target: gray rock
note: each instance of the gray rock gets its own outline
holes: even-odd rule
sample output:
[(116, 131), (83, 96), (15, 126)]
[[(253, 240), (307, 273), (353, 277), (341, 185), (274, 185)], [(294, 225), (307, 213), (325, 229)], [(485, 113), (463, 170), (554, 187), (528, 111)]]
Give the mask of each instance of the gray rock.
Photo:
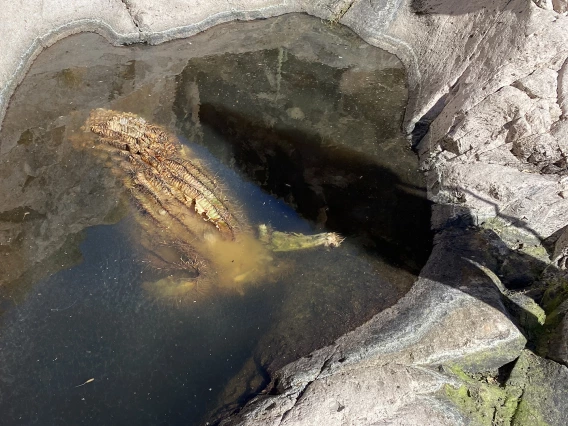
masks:
[(548, 335), (548, 348), (547, 357), (565, 365), (568, 366), (568, 300), (564, 300), (549, 316), (550, 332)]
[(560, 236), (556, 241), (552, 258), (552, 262), (558, 267), (563, 270), (567, 268), (568, 256), (568, 226), (563, 231)]
[(558, 73), (558, 86), (557, 90), (558, 94), (558, 103), (562, 111), (563, 117), (565, 120), (568, 116), (568, 58), (563, 64), (560, 69)]
[(445, 384), (451, 382), (450, 378), (425, 368), (392, 364), (385, 366), (358, 366), (353, 369), (317, 380), (306, 385), (301, 392), (287, 392), (277, 396), (259, 398), (256, 404), (240, 417), (223, 421), (220, 425), (317, 425), (410, 424), (462, 425), (467, 423), (456, 409), (449, 404), (438, 401), (433, 394)]
[[(568, 231), (564, 230), (557, 242), (552, 265), (548, 267), (543, 276), (543, 281), (546, 283), (547, 287), (542, 298), (541, 304), (547, 313), (546, 323), (538, 347), (540, 354), (568, 366), (568, 273), (566, 270), (566, 246)], [(562, 269), (556, 269), (557, 266)]]
[[(521, 221), (536, 234), (546, 237), (566, 225), (561, 213), (565, 207), (563, 198), (559, 196), (564, 190), (564, 180), (538, 175), (547, 166), (546, 173), (562, 173), (563, 165), (552, 164), (565, 158), (564, 137), (550, 138), (549, 133), (561, 125), (559, 105), (563, 105), (563, 80), (565, 55), (560, 47), (567, 42), (568, 33), (558, 25), (567, 17), (556, 15), (550, 3), (546, 10), (532, 8), (516, 11), (518, 25), (524, 26), (524, 35), (514, 35), (514, 27), (507, 27), (499, 37), (487, 36), (501, 45), (491, 52), (478, 51), (465, 73), (456, 80), (444, 99), (442, 108), (419, 147), (423, 166), (427, 170), (432, 199), (437, 202), (456, 203), (455, 194), (460, 194), (459, 201), (461, 205), (471, 207), (479, 223), (490, 217), (499, 216)], [(516, 59), (521, 56), (503, 51), (507, 43), (527, 53), (522, 55), (530, 62), (519, 63)], [(544, 54), (541, 42), (550, 46), (550, 55)], [(500, 50), (503, 60), (498, 60), (492, 56)], [(492, 67), (489, 57), (502, 65)], [(536, 204), (526, 201), (536, 196), (539, 200)], [(557, 70), (561, 70), (556, 83), (553, 78)], [(521, 5), (509, 3), (510, 11)], [(483, 60), (483, 68), (474, 60)], [(558, 93), (558, 105), (556, 101), (555, 85)], [(522, 90), (517, 93), (511, 84)], [(511, 149), (517, 157), (507, 154)], [(491, 86), (499, 80), (499, 87)], [(491, 69), (496, 72), (490, 74), (486, 73)], [(513, 14), (506, 14), (506, 20)], [(517, 68), (510, 68), (514, 62)]]
[(527, 161), (533, 164), (544, 165), (555, 162), (562, 158), (563, 158), (563, 152), (560, 148), (557, 139), (547, 132), (542, 134), (530, 135), (530, 136), (515, 140), (512, 144), (511, 152), (518, 158), (524, 161)]
[(525, 114), (525, 118), (530, 127), (533, 134), (542, 134), (549, 131), (552, 124), (558, 121), (561, 114), (561, 110), (555, 101), (541, 100), (536, 100), (531, 103), (529, 111)]
[(565, 409), (568, 405), (568, 368), (555, 362), (541, 358), (526, 349), (521, 355), (514, 368), (507, 383), (507, 387), (514, 386), (522, 389), (522, 396), (512, 420), (512, 426), (541, 425), (559, 426), (568, 424), (568, 413)]
[[(457, 155), (466, 154), (470, 157), (480, 152), (490, 150), (504, 143), (507, 136), (507, 124), (524, 116), (530, 110), (531, 104), (529, 96), (522, 91), (511, 86), (507, 86), (497, 92), (489, 96), (462, 116), (456, 119), (452, 128), (441, 141), (441, 148)], [(527, 123), (530, 130), (531, 124)]]
[(552, 136), (557, 140), (558, 148), (564, 158), (568, 158), (568, 120), (560, 120), (555, 123), (551, 126), (551, 130), (550, 132)]
[(438, 425), (465, 424), (466, 420), (449, 402), (440, 401), (436, 396), (444, 386), (456, 382), (451, 377), (436, 370), (440, 364), (450, 364), (472, 372), (492, 370), (516, 358), (525, 344), (525, 339), (507, 317), (501, 302), (500, 291), (489, 268), (495, 261), (487, 249), (485, 238), (474, 233), (459, 231), (446, 231), (440, 234), (429, 262), (415, 286), (397, 305), (377, 315), (367, 323), (337, 340), (334, 344), (286, 366), (275, 375), (269, 395), (260, 396), (247, 405), (237, 416), (224, 420), (223, 425), (243, 424), (250, 425), (273, 424), (319, 424), (324, 419), (332, 424), (428, 424), (434, 419)]
[(553, 5), (552, 0), (533, 0), (534, 4), (543, 9), (549, 10), (553, 10)]
[(558, 76), (557, 72), (549, 68), (545, 68), (541, 70), (537, 70), (532, 74), (513, 83), (512, 86), (517, 88), (523, 91), (532, 98), (551, 99), (556, 99), (557, 95), (557, 82)]
[(568, 200), (561, 195), (568, 189), (568, 179), (553, 175), (542, 175), (520, 171), (515, 168), (494, 164), (448, 162), (439, 165), (435, 175), (431, 171), (428, 175), (430, 188), (441, 180), (441, 188), (431, 194), (434, 199), (444, 203), (451, 199), (456, 191), (461, 194), (464, 205), (468, 207), (480, 223), (490, 218), (497, 217), (516, 223), (537, 236), (544, 237), (551, 235), (566, 224), (564, 213), (568, 207)]

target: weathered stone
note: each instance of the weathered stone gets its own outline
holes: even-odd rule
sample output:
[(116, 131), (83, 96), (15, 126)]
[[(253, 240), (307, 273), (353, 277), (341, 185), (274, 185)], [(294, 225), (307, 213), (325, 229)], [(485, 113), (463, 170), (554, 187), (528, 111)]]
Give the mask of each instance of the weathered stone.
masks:
[[(455, 123), (450, 131), (440, 142), (440, 147), (457, 155), (466, 154), (466, 159), (494, 150), (506, 142), (518, 143), (519, 139), (534, 136), (548, 136), (551, 125), (559, 119), (561, 114), (560, 108), (556, 103), (556, 85), (554, 85), (554, 101), (536, 98), (532, 91), (519, 84), (514, 87), (508, 86), (489, 96), (473, 108), (460, 120)], [(541, 148), (542, 153), (538, 154), (538, 149), (528, 149), (529, 153), (524, 157), (519, 148), (514, 146), (514, 153), (526, 159), (534, 153), (536, 158), (530, 162), (544, 162), (551, 153), (556, 153), (556, 158), (560, 155), (557, 148), (542, 150), (542, 146), (551, 145), (545, 141), (538, 143)], [(528, 84), (538, 93), (538, 86)], [(555, 78), (556, 73), (550, 70)], [(544, 96), (549, 94), (540, 93)]]
[(547, 357), (568, 366), (568, 299), (560, 304), (549, 316), (547, 337), (548, 343), (548, 348)]
[[(544, 272), (542, 279), (547, 286), (542, 299), (541, 303), (547, 314), (546, 322), (542, 335), (539, 340), (538, 350), (540, 355), (545, 356), (558, 362), (568, 366), (568, 273), (565, 269), (566, 255), (566, 238), (568, 233), (566, 229), (557, 242), (557, 250), (554, 252), (552, 265)], [(556, 269), (557, 266), (563, 269)]]
[(568, 423), (568, 413), (565, 408), (568, 404), (568, 368), (555, 362), (541, 358), (526, 349), (519, 358), (506, 384), (507, 387), (517, 387), (522, 389), (522, 396), (512, 420), (512, 426), (541, 425), (564, 425)]
[(568, 120), (562, 120), (557, 122), (552, 125), (550, 133), (556, 140), (558, 145), (558, 149), (559, 149), (563, 157), (568, 158)]
[(568, 58), (563, 64), (560, 69), (558, 73), (558, 77), (557, 100), (562, 112), (564, 120), (568, 117)]
[(563, 153), (558, 145), (557, 139), (547, 132), (518, 139), (513, 142), (511, 152), (520, 159), (535, 164), (545, 164), (552, 163), (563, 157)]
[(391, 422), (407, 424), (431, 424), (452, 426), (465, 424), (465, 420), (456, 409), (449, 404), (437, 400), (433, 394), (445, 384), (453, 382), (451, 378), (437, 372), (421, 367), (392, 364), (386, 366), (359, 366), (345, 372), (319, 379), (305, 385), (301, 392), (286, 392), (279, 396), (259, 398), (259, 403), (242, 417), (220, 422), (224, 426), (240, 424), (245, 425), (335, 425), (390, 424)]
[[(525, 221), (526, 226), (543, 236), (548, 236), (566, 224), (554, 206), (563, 203), (558, 194), (562, 193), (564, 184), (558, 179), (556, 185), (550, 186), (538, 177), (533, 180), (526, 172), (538, 172), (546, 166), (545, 173), (562, 173), (564, 157), (563, 138), (557, 138), (556, 144), (547, 136), (519, 141), (532, 135), (545, 134), (557, 126), (560, 112), (554, 98), (554, 72), (562, 68), (566, 57), (562, 47), (567, 42), (568, 34), (555, 25), (566, 19), (552, 11), (533, 8), (528, 14), (518, 10), (519, 29), (524, 25), (523, 36), (505, 33), (498, 43), (509, 43), (504, 40), (523, 39), (523, 43), (512, 41), (531, 63), (519, 64), (514, 71), (510, 68), (519, 54), (502, 53), (504, 58), (491, 76), (476, 68), (479, 64), (471, 64), (466, 74), (456, 82), (444, 101), (445, 106), (433, 122), (419, 149), (430, 183), (432, 199), (438, 202), (454, 202), (452, 195), (457, 192), (463, 194), (460, 202), (473, 208), (473, 214), (480, 214), (478, 220), (482, 221), (491, 216), (504, 215)], [(527, 97), (501, 95), (515, 93), (505, 86), (516, 82), (518, 87), (528, 89), (522, 93)], [(515, 194), (525, 193), (529, 198), (537, 197), (539, 202), (531, 207), (522, 196), (515, 200)], [(520, 162), (507, 155), (507, 145), (511, 142), (514, 146), (514, 153), (522, 156)], [(483, 67), (492, 67), (487, 61), (496, 51), (479, 53), (478, 58), (486, 58)], [(558, 103), (562, 106), (562, 74), (560, 70), (558, 81)], [(482, 81), (478, 94), (472, 93), (476, 83), (466, 84), (473, 81)], [(496, 79), (500, 80), (502, 89), (489, 89)], [(550, 46), (550, 55), (543, 54), (544, 45)], [(532, 169), (528, 165), (525, 158), (538, 166)], [(471, 79), (475, 69), (480, 80)], [(547, 99), (529, 98), (536, 95), (543, 96)], [(445, 155), (444, 149), (452, 151), (452, 155)], [(501, 170), (495, 175), (497, 164)], [(553, 87), (545, 89), (547, 82)], [(502, 17), (512, 17), (504, 13)], [(469, 98), (464, 93), (472, 94)]]
[[(441, 142), (441, 147), (458, 155), (468, 153), (474, 153), (489, 150), (504, 143), (507, 136), (507, 124), (524, 116), (530, 108), (530, 99), (526, 93), (511, 86), (507, 86), (495, 93), (490, 95), (479, 104), (474, 107), (459, 121), (455, 122), (452, 128)], [(533, 127), (528, 122), (529, 128)], [(492, 123), (488, 127), (487, 123)]]
[(445, 201), (448, 192), (460, 191), (463, 195), (465, 203), (478, 218), (480, 222), (496, 216), (514, 222), (531, 232), (542, 237), (549, 236), (567, 224), (564, 213), (568, 207), (568, 200), (562, 197), (563, 191), (567, 190), (568, 180), (554, 175), (540, 175), (519, 171), (510, 167), (494, 164), (484, 164), (476, 163), (470, 164), (448, 163), (439, 166), (438, 175), (431, 174), (427, 177), (433, 181), (440, 180), (444, 190), (432, 195), (438, 200)]
[(568, 11), (568, 0), (552, 0), (553, 8), (556, 12), (560, 13), (564, 13)]
[[(439, 235), (432, 255), (419, 280), (408, 294), (397, 305), (377, 315), (368, 323), (338, 339), (334, 345), (322, 349), (285, 367), (276, 374), (271, 393), (279, 393), (274, 396), (262, 396), (252, 402), (236, 417), (222, 424), (316, 424), (326, 418), (334, 424), (354, 424), (395, 421), (405, 424), (427, 424), (434, 418), (441, 424), (462, 424), (466, 422), (458, 412), (446, 403), (440, 403), (436, 396), (445, 385), (456, 383), (452, 378), (434, 370), (439, 364), (450, 364), (469, 371), (486, 371), (494, 369), (516, 358), (526, 342), (524, 338), (503, 312), (501, 294), (490, 268), (495, 268), (496, 262), (487, 248), (488, 241), (480, 234), (461, 231), (445, 232)], [(414, 405), (420, 407), (415, 413), (408, 408)], [(357, 401), (365, 408), (358, 411)]]
[(536, 102), (533, 101), (530, 106), (530, 110), (525, 114), (525, 118), (530, 127), (533, 134), (542, 134), (549, 131), (552, 124), (556, 122), (560, 118), (561, 112), (559, 106), (554, 102), (556, 101), (551, 102), (547, 100), (536, 100)]
[(456, 376), (457, 384), (446, 384), (441, 394), (441, 398), (450, 400), (462, 414), (474, 424), (491, 426), (496, 425), (510, 425), (518, 405), (519, 399), (522, 393), (522, 388), (515, 386), (502, 387), (498, 382), (495, 374), (479, 375), (470, 375), (457, 368), (453, 367), (448, 370)]
[(456, 368), (449, 370), (456, 376), (457, 384), (446, 384), (442, 396), (450, 400), (463, 415), (477, 425), (516, 425), (520, 426), (533, 425), (564, 425), (567, 418), (564, 408), (568, 397), (568, 386), (565, 381), (568, 376), (568, 368), (542, 358), (527, 350), (524, 350), (515, 365), (508, 379), (504, 385), (499, 385), (493, 376), (471, 376)]
[(551, 99), (556, 100), (557, 94), (557, 85), (558, 73), (549, 68), (545, 68), (541, 70), (537, 69), (534, 73), (513, 83), (512, 86), (517, 88), (523, 91), (532, 98)]
[(529, 341), (536, 342), (543, 333), (543, 329), (546, 319), (546, 315), (543, 309), (531, 298), (522, 293), (510, 292), (505, 293), (507, 300), (505, 304), (512, 316), (516, 318), (519, 324)]
[(288, 0), (240, 0), (228, 2), (219, 0), (215, 0), (204, 3), (191, 3), (179, 0), (171, 0), (167, 2), (160, 3), (150, 0), (129, 0), (128, 4), (131, 15), (145, 38), (151, 43), (156, 44), (174, 38), (192, 35), (214, 25), (237, 19), (243, 19), (247, 20), (262, 18), (299, 10), (297, 2)]
[(555, 244), (552, 260), (555, 265), (562, 269), (566, 269), (568, 266), (568, 227), (566, 227), (561, 234), (557, 240)]

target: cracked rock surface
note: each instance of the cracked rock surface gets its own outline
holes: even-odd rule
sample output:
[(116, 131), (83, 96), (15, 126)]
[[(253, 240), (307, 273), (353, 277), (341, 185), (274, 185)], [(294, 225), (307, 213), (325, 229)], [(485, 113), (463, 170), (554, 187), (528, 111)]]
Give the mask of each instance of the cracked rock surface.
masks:
[[(405, 121), (406, 130), (415, 132), (421, 163), (428, 180), (430, 198), (438, 204), (433, 221), (439, 231), (431, 258), (411, 291), (398, 304), (326, 347), (281, 369), (273, 378), (270, 388), (222, 424), (276, 425), (281, 424), (435, 424), (444, 425), (477, 424), (440, 394), (447, 385), (454, 385), (456, 379), (440, 370), (440, 365), (456, 365), (470, 373), (495, 369), (519, 357), (526, 340), (507, 313), (496, 273), (499, 251), (505, 250), (493, 239), (475, 232), (470, 228), (497, 217), (540, 241), (554, 235), (568, 224), (568, 177), (566, 171), (568, 144), (568, 22), (566, 1), (481, 0), (469, 2), (458, 0), (321, 0), (314, 2), (298, 0), (242, 0), (198, 2), (175, 0), (46, 1), (6, 4), (2, 8), (4, 48), (0, 54), (0, 119), (13, 91), (40, 50), (69, 34), (82, 31), (96, 31), (116, 45), (142, 41), (156, 44), (172, 38), (189, 36), (216, 24), (237, 19), (249, 20), (291, 12), (304, 12), (349, 26), (370, 44), (387, 49), (401, 58), (408, 70), (410, 98)], [(551, 400), (531, 402), (538, 394), (528, 390), (525, 403), (548, 411)], [(564, 376), (566, 368), (548, 360), (543, 368)], [(553, 259), (561, 260), (567, 251), (560, 238)], [(564, 424), (565, 418), (551, 411), (550, 424)], [(565, 386), (556, 381), (557, 395), (565, 395)], [(14, 147), (0, 145), (2, 154)]]

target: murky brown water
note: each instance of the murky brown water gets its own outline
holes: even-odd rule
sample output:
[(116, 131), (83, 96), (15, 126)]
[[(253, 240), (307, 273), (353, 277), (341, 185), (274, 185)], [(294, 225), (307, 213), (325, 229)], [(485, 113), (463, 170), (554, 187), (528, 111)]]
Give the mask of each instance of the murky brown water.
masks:
[[(85, 34), (62, 40), (40, 56), (12, 100), (0, 133), (0, 319), (0, 407), (7, 424), (198, 424), (213, 412), (235, 405), (260, 390), (269, 372), (331, 341), (397, 301), (409, 288), (430, 251), (429, 209), (416, 159), (399, 130), (407, 97), (403, 67), (392, 55), (369, 46), (348, 31), (305, 16), (291, 15), (263, 21), (222, 25), (193, 38), (157, 46), (112, 47), (97, 35)], [(123, 183), (89, 145), (93, 140), (81, 127), (94, 107), (135, 113), (174, 132), (216, 175), (253, 225), (265, 223), (280, 231), (309, 233), (336, 231), (347, 237), (341, 248), (279, 253), (272, 256), (283, 271), (237, 291), (194, 291), (175, 298), (162, 298), (146, 288), (161, 277), (144, 263), (144, 248), (136, 245), (141, 231), (134, 218)]]

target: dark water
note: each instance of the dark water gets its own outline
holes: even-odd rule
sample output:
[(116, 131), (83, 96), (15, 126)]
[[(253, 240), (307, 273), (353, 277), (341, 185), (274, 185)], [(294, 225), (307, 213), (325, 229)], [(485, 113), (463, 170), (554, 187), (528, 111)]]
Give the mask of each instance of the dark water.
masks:
[[(416, 159), (399, 131), (406, 101), (405, 73), (398, 59), (369, 46), (348, 31), (304, 16), (290, 15), (276, 19), (223, 25), (190, 39), (157, 46), (110, 47), (101, 37), (89, 33), (64, 39), (41, 55), (11, 101), (0, 135), (0, 410), (3, 424), (185, 424), (199, 424), (238, 405), (261, 390), (271, 371), (328, 343), (394, 303), (408, 290), (430, 251), (429, 209)], [(157, 274), (144, 263), (143, 248), (136, 246), (137, 227), (122, 183), (89, 145), (92, 140), (81, 128), (91, 110), (100, 107), (135, 113), (172, 131), (209, 166), (253, 225), (265, 223), (280, 231), (308, 233), (336, 231), (347, 237), (341, 248), (273, 254), (283, 271), (241, 291), (195, 292), (174, 300), (163, 300), (145, 291), (144, 285)]]

